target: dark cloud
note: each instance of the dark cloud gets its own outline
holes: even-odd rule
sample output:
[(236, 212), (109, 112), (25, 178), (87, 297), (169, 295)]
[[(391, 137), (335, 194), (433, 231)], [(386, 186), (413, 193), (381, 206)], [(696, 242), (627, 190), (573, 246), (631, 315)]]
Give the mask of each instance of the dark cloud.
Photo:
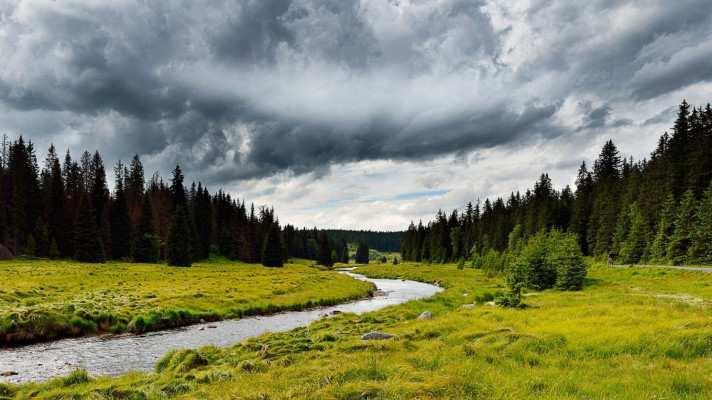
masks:
[[(707, 0), (653, 1), (646, 3), (594, 0), (584, 4), (561, 0), (536, 1), (525, 11), (504, 1), (466, 0), (423, 1), (337, 0), (222, 0), (206, 4), (175, 2), (38, 3), (26, 1), (0, 4), (0, 53), (6, 61), (0, 71), (0, 104), (10, 116), (0, 119), (18, 131), (37, 136), (74, 136), (69, 142), (99, 147), (111, 159), (138, 153), (151, 156), (157, 164), (182, 163), (193, 176), (216, 183), (267, 176), (280, 172), (325, 174), (336, 163), (367, 160), (422, 160), (538, 139), (556, 138), (571, 132), (582, 134), (635, 124), (631, 118), (616, 116), (616, 108), (655, 98), (712, 79), (712, 14), (704, 12)], [(561, 113), (567, 98), (580, 106), (580, 122), (570, 122)]]

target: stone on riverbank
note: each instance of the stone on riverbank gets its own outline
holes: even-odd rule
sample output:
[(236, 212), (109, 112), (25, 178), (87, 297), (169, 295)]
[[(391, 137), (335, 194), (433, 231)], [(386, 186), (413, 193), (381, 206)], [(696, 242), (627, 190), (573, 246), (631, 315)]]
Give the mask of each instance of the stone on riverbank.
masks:
[(433, 317), (433, 315), (431, 311), (424, 311), (419, 315), (418, 320), (431, 320)]
[(361, 336), (361, 340), (385, 340), (390, 339), (395, 337), (394, 335), (386, 333), (374, 331), (365, 334)]

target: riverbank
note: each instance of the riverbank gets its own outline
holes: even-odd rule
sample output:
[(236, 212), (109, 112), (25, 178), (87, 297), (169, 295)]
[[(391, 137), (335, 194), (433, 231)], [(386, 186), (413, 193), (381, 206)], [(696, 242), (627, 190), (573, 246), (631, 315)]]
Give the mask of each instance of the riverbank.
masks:
[[(289, 332), (264, 335), (225, 349), (211, 347), (171, 352), (158, 363), (154, 373), (124, 375), (113, 378), (90, 378), (81, 373), (49, 382), (4, 388), (9, 395), (23, 397), (132, 398), (176, 397), (183, 398), (310, 399), (495, 398), (541, 399), (562, 398), (677, 398), (700, 399), (712, 397), (712, 345), (710, 307), (712, 300), (712, 275), (691, 271), (644, 269), (614, 269), (598, 266), (591, 268), (584, 292), (527, 292), (525, 300), (529, 307), (523, 310), (504, 309), (487, 304), (504, 286), (503, 280), (472, 269), (459, 270), (453, 265), (405, 265), (377, 265), (360, 268), (358, 272), (372, 277), (413, 279), (440, 284), (446, 290), (428, 299), (411, 302), (364, 315), (342, 314)], [(361, 335), (374, 331), (396, 335), (391, 340), (361, 341)], [(429, 310), (433, 318), (420, 317)]]
[(108, 263), (99, 265), (64, 261), (36, 260), (12, 260), (0, 262), (0, 346), (10, 346), (105, 333), (142, 333), (189, 325), (201, 322), (260, 315), (332, 305), (369, 296), (373, 291), (373, 286), (337, 273), (315, 269), (303, 264), (289, 264), (282, 268), (273, 268), (228, 261), (214, 261), (194, 264), (192, 268), (181, 268), (155, 264)]

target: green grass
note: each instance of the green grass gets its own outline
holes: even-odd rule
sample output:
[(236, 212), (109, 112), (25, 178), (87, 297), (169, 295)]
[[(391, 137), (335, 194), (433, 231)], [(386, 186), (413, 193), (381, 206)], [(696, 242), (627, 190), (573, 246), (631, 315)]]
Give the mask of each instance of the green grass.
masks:
[(0, 261), (0, 345), (9, 345), (105, 332), (142, 332), (186, 325), (203, 319), (207, 321), (278, 312), (332, 304), (366, 296), (372, 291), (372, 286), (336, 273), (319, 271), (302, 264), (290, 264), (282, 268), (270, 268), (226, 261), (199, 263), (190, 268), (180, 268), (154, 264), (109, 263), (101, 265), (61, 261), (37, 260)]
[[(0, 386), (0, 392), (19, 398), (131, 398), (136, 399), (179, 398), (300, 399), (600, 399), (712, 399), (712, 274), (688, 271), (666, 270), (591, 268), (584, 292), (528, 292), (524, 298), (529, 307), (523, 310), (505, 309), (483, 304), (505, 288), (500, 277), (488, 277), (476, 269), (457, 270), (455, 266), (405, 265), (394, 266), (372, 265), (359, 270), (373, 277), (398, 277), (438, 283), (447, 290), (430, 299), (413, 302), (362, 315), (344, 314), (286, 333), (265, 335), (225, 349), (205, 348), (170, 352), (159, 362), (154, 373), (87, 379), (82, 375), (18, 387)], [(396, 340), (362, 342), (359, 335), (374, 330), (397, 334)], [(433, 320), (417, 320), (418, 315), (427, 309), (434, 313)], [(461, 307), (479, 300), (475, 307)]]

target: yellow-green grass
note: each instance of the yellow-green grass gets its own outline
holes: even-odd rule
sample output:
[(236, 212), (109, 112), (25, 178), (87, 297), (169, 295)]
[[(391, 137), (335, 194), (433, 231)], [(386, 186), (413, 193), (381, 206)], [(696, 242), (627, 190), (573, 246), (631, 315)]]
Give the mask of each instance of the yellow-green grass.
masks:
[(369, 295), (374, 286), (333, 272), (318, 271), (305, 265), (289, 264), (282, 268), (267, 268), (262, 266), (226, 261), (200, 262), (187, 269), (155, 264), (131, 264), (127, 263), (85, 264), (69, 261), (29, 260), (0, 261), (0, 346), (105, 332), (142, 332), (180, 326), (204, 320), (208, 321), (335, 304)]
[[(266, 335), (226, 349), (206, 348), (168, 353), (151, 374), (131, 374), (114, 378), (89, 378), (81, 372), (51, 382), (4, 388), (7, 395), (19, 398), (159, 398), (166, 397), (212, 399), (556, 399), (712, 399), (712, 274), (688, 271), (632, 269), (613, 269), (601, 266), (592, 267), (584, 292), (549, 291), (526, 294), (527, 309), (504, 309), (486, 304), (497, 292), (505, 290), (502, 280), (471, 269), (457, 270), (456, 266), (399, 265), (395, 266), (373, 265), (358, 270), (373, 277), (399, 277), (438, 283), (447, 289), (429, 300), (416, 301), (363, 315), (343, 314), (290, 332)], [(374, 330), (397, 334), (395, 339), (380, 341), (361, 341), (359, 335)], [(419, 313), (428, 310), (435, 314), (432, 320), (418, 320)]]

